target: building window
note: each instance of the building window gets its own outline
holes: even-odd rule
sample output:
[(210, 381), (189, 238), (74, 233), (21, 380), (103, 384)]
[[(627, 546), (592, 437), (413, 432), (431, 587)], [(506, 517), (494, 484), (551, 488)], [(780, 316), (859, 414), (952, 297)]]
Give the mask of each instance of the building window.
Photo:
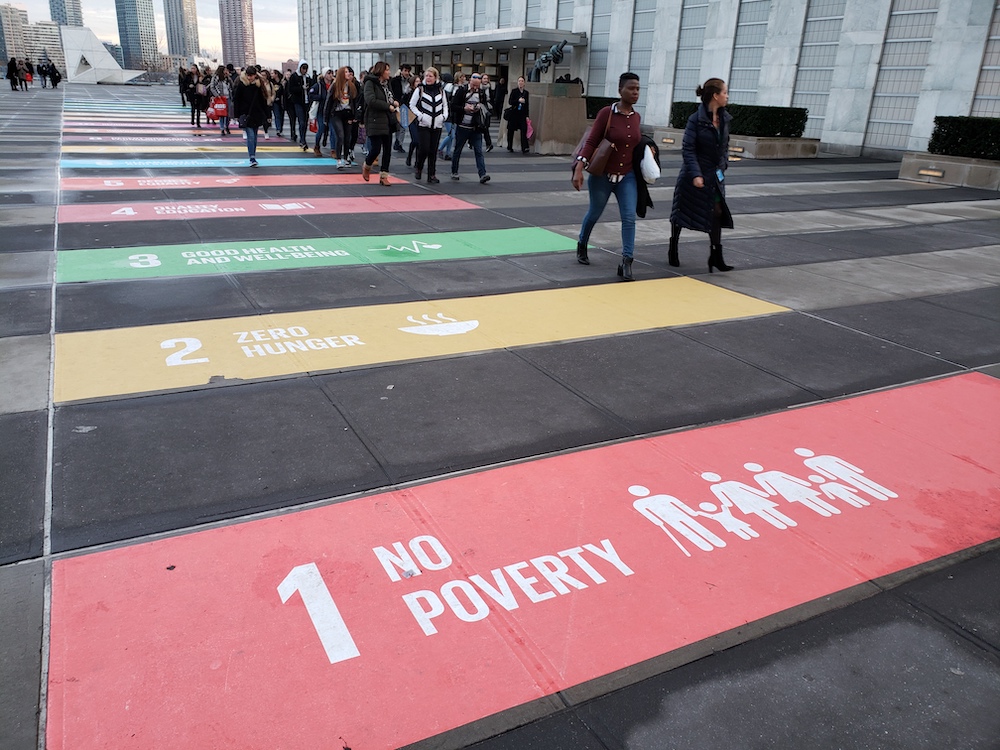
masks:
[(974, 98), (970, 114), (979, 117), (1000, 117), (1000, 2), (996, 2), (989, 36)]
[(752, 104), (756, 102), (761, 64), (766, 38), (768, 19), (770, 12), (770, 0), (744, 0), (740, 7), (733, 53), (733, 58), (728, 85), (731, 100), (735, 103)]
[(499, 0), (498, 28), (510, 28), (512, 25), (512, 0)]
[(612, 0), (594, 0), (592, 22), (590, 34), (589, 48), (588, 95), (598, 96), (613, 95), (606, 92), (607, 82), (607, 70), (610, 28), (612, 9)]
[(808, 118), (804, 138), (821, 138), (824, 126), (827, 106), (836, 60), (837, 49), (847, 0), (810, 0), (807, 9), (802, 43), (791, 106), (807, 108)]
[[(633, 26), (630, 55), (628, 69), (640, 76), (640, 85), (644, 86), (648, 83), (654, 40), (654, 34), (657, 0), (635, 0)], [(643, 115), (645, 114), (645, 102), (641, 97), (635, 108)]]
[(870, 112), (864, 142), (865, 147), (892, 149), (907, 149), (930, 47), (937, 14), (937, 0), (893, 0)]
[(695, 90), (700, 84), (702, 53), (705, 36), (708, 4), (707, 0), (684, 0), (682, 11), (676, 63), (675, 67), (673, 101), (697, 101)]

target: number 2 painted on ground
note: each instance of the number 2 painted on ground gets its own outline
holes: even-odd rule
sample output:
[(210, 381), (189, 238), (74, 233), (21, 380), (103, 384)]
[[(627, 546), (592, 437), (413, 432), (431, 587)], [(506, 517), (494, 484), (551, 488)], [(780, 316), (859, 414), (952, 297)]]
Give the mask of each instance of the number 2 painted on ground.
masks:
[(166, 366), (172, 366), (185, 365), (210, 362), (208, 358), (201, 358), (185, 359), (186, 356), (198, 350), (202, 347), (201, 341), (196, 338), (178, 338), (162, 341), (160, 344), (161, 349), (172, 349), (182, 345), (184, 347), (181, 351), (172, 353), (166, 357)]
[(310, 563), (294, 567), (276, 589), (285, 604), (297, 590), (305, 606), (309, 617), (331, 664), (336, 663), (360, 656), (360, 653), (315, 563)]

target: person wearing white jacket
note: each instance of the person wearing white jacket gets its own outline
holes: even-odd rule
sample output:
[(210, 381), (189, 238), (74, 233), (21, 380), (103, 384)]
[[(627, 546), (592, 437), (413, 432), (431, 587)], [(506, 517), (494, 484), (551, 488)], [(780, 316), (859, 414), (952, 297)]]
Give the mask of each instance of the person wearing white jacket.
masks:
[(448, 102), (436, 68), (430, 67), (425, 70), (422, 84), (416, 87), (411, 96), (409, 106), (417, 121), (419, 137), (415, 176), (417, 180), (421, 180), (425, 161), (427, 165), (428, 183), (434, 184), (440, 182), (436, 176), (436, 167), (439, 144), (443, 127), (449, 118)]

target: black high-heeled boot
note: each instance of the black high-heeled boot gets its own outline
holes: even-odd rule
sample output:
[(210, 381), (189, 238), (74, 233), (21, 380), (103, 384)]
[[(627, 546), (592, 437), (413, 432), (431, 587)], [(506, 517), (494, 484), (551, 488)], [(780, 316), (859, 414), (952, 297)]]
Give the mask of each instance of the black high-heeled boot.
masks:
[(632, 271), (632, 267), (633, 259), (623, 257), (623, 261), (618, 270), (618, 275), (621, 276), (624, 281), (633, 281), (634, 277)]
[(588, 250), (587, 243), (581, 242), (578, 241), (576, 253), (577, 260), (580, 264), (589, 265), (590, 263), (588, 256)]
[(723, 249), (721, 245), (712, 245), (708, 262), (709, 273), (713, 273), (715, 268), (722, 272), (733, 271), (733, 267), (726, 264), (723, 257)]
[(670, 239), (668, 251), (668, 264), (672, 267), (679, 267), (680, 265), (679, 259), (678, 238), (673, 236)]

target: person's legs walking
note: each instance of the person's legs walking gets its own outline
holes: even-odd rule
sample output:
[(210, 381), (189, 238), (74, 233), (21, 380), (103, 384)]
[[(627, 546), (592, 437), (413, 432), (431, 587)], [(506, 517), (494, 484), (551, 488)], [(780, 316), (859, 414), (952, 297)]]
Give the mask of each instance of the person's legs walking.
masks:
[(256, 166), (257, 162), (256, 157), (256, 151), (258, 136), (258, 128), (254, 127), (248, 127), (243, 129), (246, 134), (246, 139), (249, 158), (251, 166)]
[(470, 139), (472, 145), (476, 162), (477, 170), (481, 183), (488, 182), (490, 179), (486, 172), (486, 168), (483, 149), (483, 134), (480, 132), (474, 132)]
[(452, 158), (451, 173), (453, 179), (458, 179), (458, 172), (460, 159), (468, 138), (469, 130), (455, 125), (454, 132), (454, 146)]
[(583, 220), (578, 238), (579, 242), (585, 245), (589, 242), (589, 238), (594, 227), (601, 216), (612, 193), (611, 184), (605, 177), (601, 176), (588, 175), (587, 180), (589, 203), (588, 210)]

